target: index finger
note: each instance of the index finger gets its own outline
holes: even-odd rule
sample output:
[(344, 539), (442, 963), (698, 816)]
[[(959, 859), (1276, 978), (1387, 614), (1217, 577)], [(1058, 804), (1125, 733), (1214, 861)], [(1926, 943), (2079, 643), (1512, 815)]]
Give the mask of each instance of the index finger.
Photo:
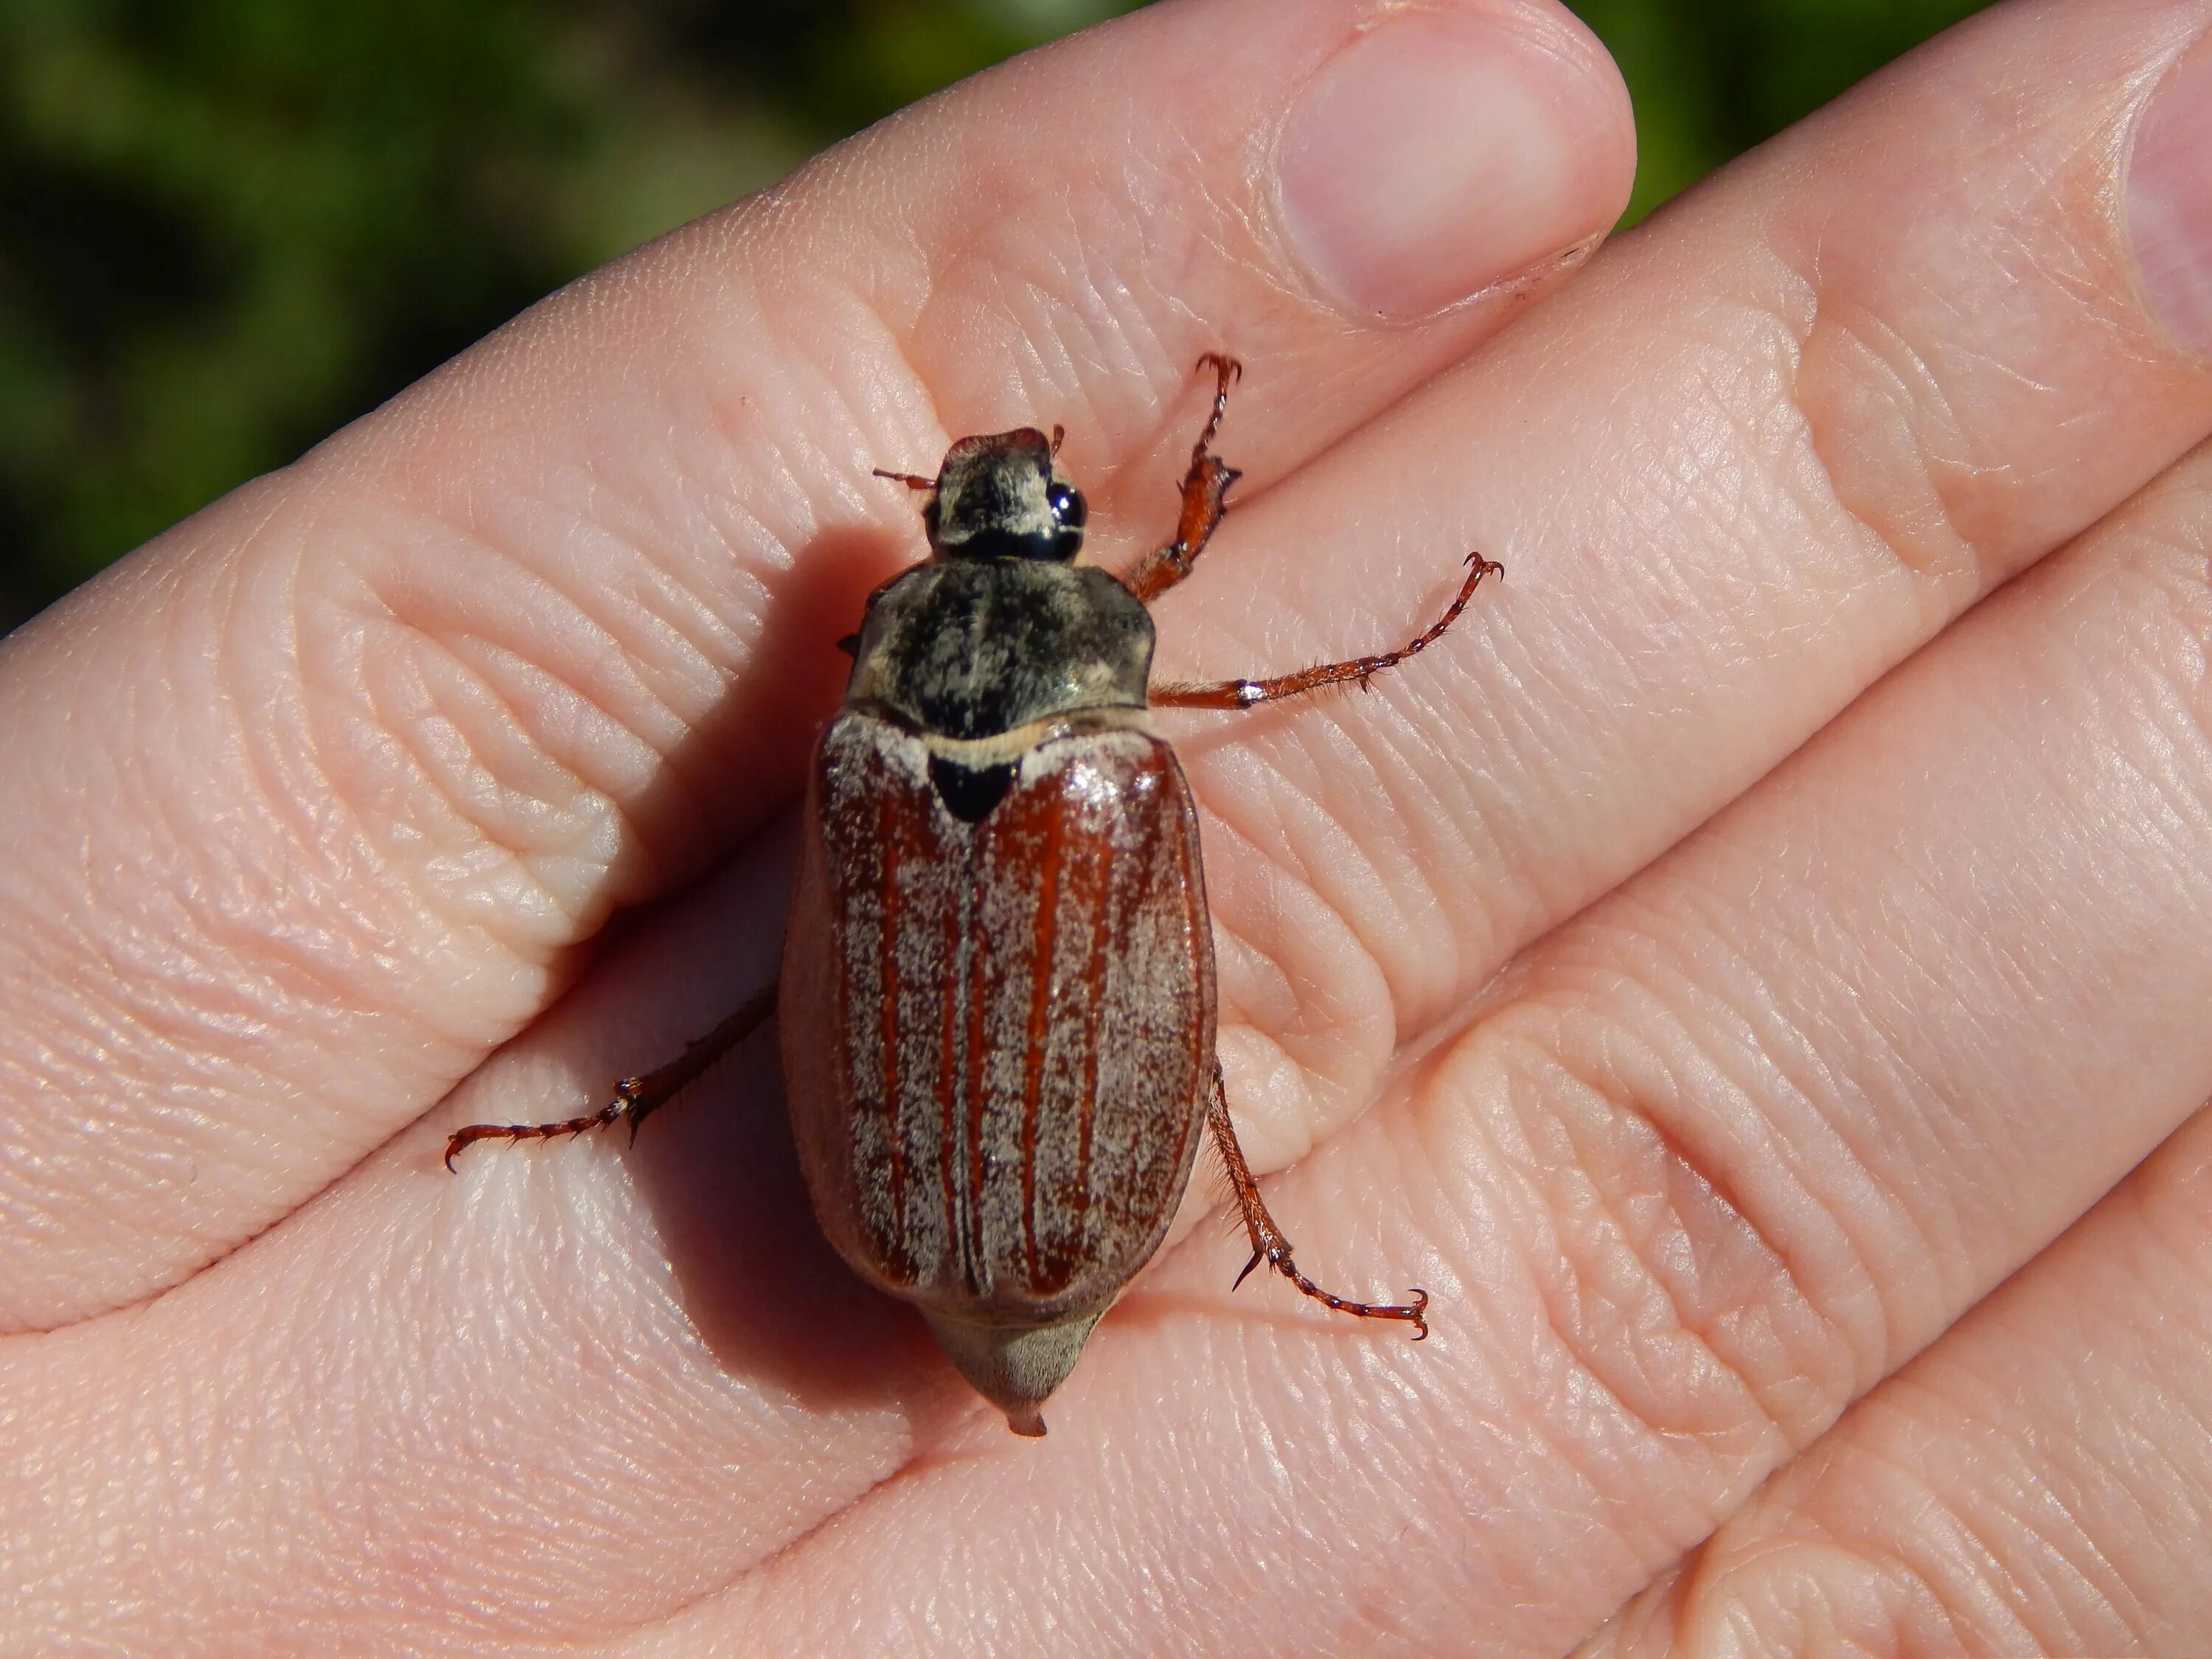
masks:
[(876, 129), (776, 188), (582, 281), (296, 465), (218, 503), (10, 640), (0, 657), (0, 734), (10, 854), (0, 872), (0, 1079), (19, 1109), (0, 1130), (0, 1328), (54, 1325), (159, 1289), (260, 1230), (421, 1111), (549, 1002), (611, 910), (680, 884), (787, 797), (861, 593), (915, 548), (910, 507), (871, 465), (928, 465), (957, 432), (1064, 421), (1073, 471), (1107, 482), (1101, 508), (1165, 506), (1191, 361), (1207, 348), (1260, 358), (1301, 397), (1238, 415), (1237, 459), (1259, 485), (1329, 442), (1510, 315), (1536, 271), (1601, 234), (1626, 198), (1632, 145), (1623, 91), (1596, 44), (1550, 0), (1474, 0), (1367, 17), (1330, 0), (1181, 0), (1017, 63)]

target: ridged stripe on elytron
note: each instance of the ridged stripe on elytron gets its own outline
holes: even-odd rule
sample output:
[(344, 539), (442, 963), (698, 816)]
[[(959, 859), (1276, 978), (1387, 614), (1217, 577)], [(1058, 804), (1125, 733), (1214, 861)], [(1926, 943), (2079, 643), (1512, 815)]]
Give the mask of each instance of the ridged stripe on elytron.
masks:
[(1078, 1147), (1074, 1239), (1071, 1252), (1076, 1261), (1081, 1260), (1090, 1229), (1091, 1177), (1094, 1153), (1100, 1067), (1099, 1022), (1104, 1001), (1113, 885), (1110, 856), (1091, 848), (1087, 873), (1096, 884), (1088, 910), (1094, 919), (1083, 981), (1083, 1025), (1084, 1085), (1078, 1121)]
[(898, 799), (890, 791), (878, 793), (878, 842), (883, 860), (878, 890), (881, 907), (877, 947), (880, 1006), (880, 1075), (893, 1222), (887, 1249), (902, 1252), (884, 1264), (894, 1274), (911, 1283), (918, 1275), (918, 1265), (897, 1242), (908, 1237), (907, 1173), (904, 1142), (900, 1120), (901, 1073), (897, 1039), (900, 979), (895, 949), (900, 922)]
[(943, 907), (945, 933), (942, 975), (946, 982), (942, 1000), (943, 1013), (939, 1036), (939, 1085), (937, 1092), (941, 1115), (939, 1159), (947, 1247), (957, 1263), (962, 1279), (972, 1290), (979, 1290), (959, 1191), (959, 1070), (956, 1043), (961, 1001), (956, 989), (960, 984), (965, 940), (964, 914), (972, 881), (962, 883), (954, 902)]
[(988, 1194), (984, 1149), (986, 1091), (991, 1054), (987, 1030), (992, 989), (989, 981), (991, 953), (980, 945), (984, 923), (977, 904), (979, 866), (988, 836), (980, 835), (971, 839), (968, 876), (957, 909), (969, 969), (965, 1055), (967, 1091), (968, 1182), (965, 1273), (970, 1290), (982, 1291), (981, 1264), (987, 1259), (983, 1231)]
[[(1214, 1032), (1211, 1028), (1201, 1030), (1200, 1021), (1190, 1020), (1183, 1027), (1192, 1040), (1188, 1057), (1200, 1091), (1212, 1068)], [(1169, 831), (1169, 814), (1158, 811), (1146, 813), (1142, 866), (1149, 871), (1159, 856), (1161, 837)], [(1187, 844), (1179, 834), (1175, 842), (1173, 891), (1187, 895), (1195, 891), (1196, 873), (1189, 865)], [(1197, 1131), (1200, 1111), (1194, 1110), (1184, 1115), (1182, 1136), (1176, 1141), (1176, 1164), (1181, 1168), (1183, 1151)], [(1193, 910), (1186, 904), (1176, 910), (1184, 949), (1189, 949)], [(1182, 1195), (1182, 1183), (1178, 1182), (1168, 1200), (1170, 1213)], [(1164, 787), (1165, 776), (1154, 775), (1147, 796)], [(1181, 829), (1181, 813), (1175, 814), (1175, 828)], [(1170, 769), (1176, 765), (1170, 757), (1166, 763)], [(1179, 770), (1166, 775), (1179, 777)]]
[(1059, 921), (1058, 906), (1066, 837), (1062, 833), (1048, 836), (1039, 860), (1039, 890), (1030, 962), (1030, 994), (1024, 1057), (1024, 1097), (1021, 1139), (1024, 1261), (1030, 1284), (1036, 1286), (1039, 1279), (1036, 1191), (1037, 1136)]
[[(1086, 835), (1077, 846), (1074, 866), (1066, 883), (1068, 910), (1089, 921), (1087, 948), (1083, 963), (1079, 1000), (1081, 1088), (1075, 1115), (1077, 1145), (1074, 1179), (1067, 1189), (1069, 1224), (1044, 1268), (1045, 1281), (1056, 1288), (1068, 1282), (1087, 1258), (1091, 1224), (1091, 1182), (1100, 1079), (1099, 1020), (1104, 1006), (1114, 912), (1114, 853)], [(1060, 800), (1060, 821), (1054, 826), (1055, 846), (1065, 849), (1070, 842), (1064, 793)], [(1056, 908), (1053, 929), (1054, 952), (1047, 961), (1055, 963), (1060, 933)]]

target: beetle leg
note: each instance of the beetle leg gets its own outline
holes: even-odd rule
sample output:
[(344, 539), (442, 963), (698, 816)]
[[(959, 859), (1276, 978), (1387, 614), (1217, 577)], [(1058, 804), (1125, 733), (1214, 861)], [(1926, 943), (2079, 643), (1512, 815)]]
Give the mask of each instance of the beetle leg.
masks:
[(1190, 463), (1181, 486), (1181, 507), (1176, 538), (1146, 556), (1121, 580), (1140, 602), (1148, 602), (1186, 577), (1225, 514), (1224, 497), (1227, 489), (1242, 475), (1211, 453), (1210, 447), (1224, 419), (1231, 380), (1241, 377), (1241, 364), (1219, 354), (1209, 353), (1199, 359), (1199, 368), (1212, 368), (1217, 383), (1212, 413), (1192, 451)]
[(1290, 1244), (1267, 1209), (1238, 1143), (1228, 1109), (1223, 1070), (1216, 1060), (1206, 1122), (1224, 1161), (1255, 1251), (1234, 1283), (1238, 1286), (1263, 1261), (1307, 1295), (1334, 1310), (1364, 1318), (1396, 1319), (1412, 1323), (1414, 1340), (1425, 1340), (1430, 1333), (1425, 1313), (1430, 1300), (1426, 1291), (1417, 1287), (1411, 1291), (1412, 1302), (1405, 1304), (1373, 1304), (1351, 1300), (1322, 1288), (1294, 1265)]
[(1461, 616), (1482, 578), (1492, 574), (1503, 574), (1503, 565), (1471, 553), (1467, 561), (1471, 571), (1455, 598), (1437, 621), (1403, 647), (1391, 652), (1311, 667), (1278, 677), (1200, 684), (1170, 684), (1152, 689), (1147, 698), (1152, 707), (1242, 710), (1354, 680), (1365, 690), (1375, 675), (1396, 666), (1437, 641)]
[(489, 1138), (517, 1140), (579, 1134), (627, 1119), (631, 1127), (633, 1145), (639, 1126), (647, 1116), (667, 1103), (773, 1015), (776, 1006), (777, 987), (772, 983), (701, 1038), (690, 1042), (676, 1060), (650, 1073), (623, 1079), (615, 1085), (614, 1098), (594, 1112), (562, 1121), (532, 1125), (471, 1124), (450, 1135), (444, 1159), (450, 1170), (456, 1155), (469, 1144)]

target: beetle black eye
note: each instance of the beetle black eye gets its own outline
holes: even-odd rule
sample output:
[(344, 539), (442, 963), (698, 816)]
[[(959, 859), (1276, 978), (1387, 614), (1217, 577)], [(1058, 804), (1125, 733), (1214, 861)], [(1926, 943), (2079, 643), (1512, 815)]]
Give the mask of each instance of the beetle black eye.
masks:
[(1063, 528), (1079, 529), (1085, 524), (1087, 518), (1087, 505), (1082, 495), (1069, 485), (1056, 482), (1048, 487), (1047, 499), (1056, 523)]

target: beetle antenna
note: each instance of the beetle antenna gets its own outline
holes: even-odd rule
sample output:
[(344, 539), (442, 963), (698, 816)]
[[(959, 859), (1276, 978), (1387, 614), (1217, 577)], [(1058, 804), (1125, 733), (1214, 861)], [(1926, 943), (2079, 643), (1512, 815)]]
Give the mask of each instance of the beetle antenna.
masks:
[(915, 490), (930, 490), (937, 488), (937, 479), (931, 477), (878, 468), (872, 470), (875, 477), (902, 483)]
[(1049, 448), (1049, 453), (1053, 458), (1056, 459), (1060, 453), (1065, 441), (1066, 428), (1062, 424), (1055, 423), (1052, 430)]

